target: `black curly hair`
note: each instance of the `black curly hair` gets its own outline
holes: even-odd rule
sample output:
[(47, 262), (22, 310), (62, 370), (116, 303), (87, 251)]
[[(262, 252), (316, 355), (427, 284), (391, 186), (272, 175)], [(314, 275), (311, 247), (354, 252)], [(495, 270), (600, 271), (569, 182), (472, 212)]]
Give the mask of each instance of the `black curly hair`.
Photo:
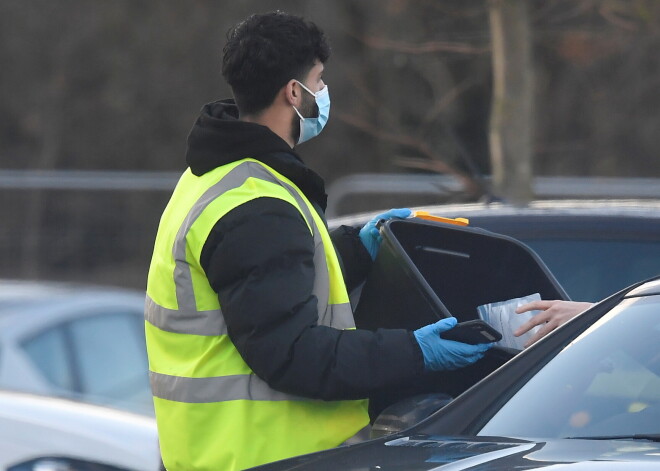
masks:
[(303, 81), (317, 60), (325, 64), (330, 55), (330, 48), (324, 33), (313, 23), (302, 18), (279, 11), (269, 13), (252, 15), (231, 29), (227, 34), (227, 42), (223, 50), (222, 75), (231, 87), (237, 104), (241, 114), (256, 114), (269, 106), (273, 101), (278, 91), (291, 79)]

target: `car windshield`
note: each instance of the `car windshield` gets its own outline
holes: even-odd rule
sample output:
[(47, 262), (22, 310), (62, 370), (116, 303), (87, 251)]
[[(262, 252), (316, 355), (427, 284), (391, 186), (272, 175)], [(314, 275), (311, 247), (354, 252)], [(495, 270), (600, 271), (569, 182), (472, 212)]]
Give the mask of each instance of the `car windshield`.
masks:
[(659, 434), (660, 428), (660, 295), (626, 299), (574, 340), (536, 374), (487, 422), (477, 435), (540, 438), (627, 436), (638, 434)]

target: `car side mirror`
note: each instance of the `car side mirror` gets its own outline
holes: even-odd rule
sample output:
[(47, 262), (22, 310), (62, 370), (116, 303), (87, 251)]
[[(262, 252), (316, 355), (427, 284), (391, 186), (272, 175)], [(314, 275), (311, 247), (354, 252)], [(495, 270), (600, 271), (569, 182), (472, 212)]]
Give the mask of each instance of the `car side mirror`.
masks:
[(410, 397), (389, 406), (380, 413), (372, 426), (370, 435), (372, 439), (381, 437), (402, 431), (420, 422), (452, 401), (454, 397), (441, 393), (430, 393)]

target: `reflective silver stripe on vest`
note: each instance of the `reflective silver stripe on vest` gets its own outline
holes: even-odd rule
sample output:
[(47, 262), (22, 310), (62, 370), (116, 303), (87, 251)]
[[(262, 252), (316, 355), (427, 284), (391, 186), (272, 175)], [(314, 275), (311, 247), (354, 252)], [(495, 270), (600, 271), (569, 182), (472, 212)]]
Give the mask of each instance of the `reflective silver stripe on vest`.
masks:
[(148, 296), (146, 296), (144, 313), (147, 321), (162, 330), (170, 332), (191, 334), (205, 336), (213, 335), (214, 336), (227, 334), (227, 326), (220, 310), (198, 311), (185, 311), (168, 309), (158, 305)]
[(318, 321), (319, 325), (328, 326), (339, 329), (347, 329), (355, 327), (352, 309), (350, 303), (336, 304), (329, 304), (330, 280), (325, 250), (323, 240), (309, 208), (307, 204), (298, 192), (292, 186), (285, 182), (279, 180), (260, 165), (256, 164), (270, 177), (262, 179), (279, 184), (288, 190), (292, 197), (296, 200), (313, 232), (315, 250), (314, 255), (315, 277), (312, 293), (317, 297), (317, 311), (319, 315)]
[[(191, 334), (203, 336), (227, 335), (227, 327), (220, 310), (186, 312), (168, 309), (158, 305), (148, 296), (146, 295), (144, 313), (147, 321), (162, 330), (170, 332)], [(330, 305), (324, 314), (325, 318), (333, 320), (331, 327), (339, 329), (350, 329), (355, 327), (353, 319), (352, 309), (349, 303)]]
[(255, 375), (241, 375), (205, 378), (198, 378), (180, 377), (150, 372), (150, 379), (153, 395), (162, 399), (186, 403), (213, 403), (236, 400), (273, 401), (311, 401), (311, 399), (305, 398), (276, 391), (270, 388), (267, 383)]
[(343, 303), (341, 304), (336, 304), (328, 305), (328, 308), (324, 314), (322, 320), (320, 316), (319, 325), (327, 325), (337, 329), (351, 329), (355, 328), (355, 324), (353, 315), (353, 311), (350, 303)]
[(197, 311), (190, 268), (186, 260), (186, 236), (193, 224), (207, 206), (223, 193), (242, 186), (248, 178), (252, 177), (278, 184), (285, 188), (297, 202), (313, 232), (315, 250), (314, 254), (315, 276), (312, 294), (317, 297), (317, 307), (319, 315), (318, 324), (340, 329), (355, 328), (351, 307), (349, 303), (328, 305), (330, 283), (326, 257), (322, 238), (307, 204), (295, 188), (285, 182), (279, 180), (261, 165), (253, 162), (245, 162), (232, 169), (228, 174), (204, 193), (191, 209), (177, 233), (172, 253), (175, 261), (174, 279), (179, 310), (172, 310), (161, 307), (147, 297), (145, 304), (145, 317), (150, 323), (163, 330), (172, 332), (211, 336), (226, 334), (226, 326), (221, 310)]

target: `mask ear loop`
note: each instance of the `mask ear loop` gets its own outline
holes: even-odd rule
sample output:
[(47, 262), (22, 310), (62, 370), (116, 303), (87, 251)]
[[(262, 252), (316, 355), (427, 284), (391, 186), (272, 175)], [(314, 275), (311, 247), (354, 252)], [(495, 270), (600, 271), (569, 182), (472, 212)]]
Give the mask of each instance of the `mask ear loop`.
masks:
[[(298, 143), (300, 143), (300, 139), (302, 138), (303, 130), (303, 123), (305, 118), (302, 115), (296, 107), (297, 106), (291, 105), (294, 110), (298, 116), (299, 118), (299, 134)], [(295, 79), (294, 79), (301, 87), (310, 93), (312, 93), (306, 86), (299, 81)]]
[(298, 109), (294, 106), (292, 104), (292, 106), (294, 110), (297, 114), (300, 119), (303, 120), (305, 119), (301, 114)]
[(301, 82), (295, 79), (294, 79), (299, 85), (309, 93), (315, 97), (316, 97), (316, 93), (313, 92), (308, 88)]
[(303, 138), (304, 121), (305, 119), (296, 107), (292, 105), (293, 108), (299, 118), (299, 129), (298, 144), (301, 143), (301, 139)]
[[(309, 93), (316, 97), (316, 95), (301, 82), (295, 79), (294, 79), (301, 87)], [(293, 108), (297, 114), (301, 121), (305, 119), (299, 111), (293, 104), (292, 106)]]

